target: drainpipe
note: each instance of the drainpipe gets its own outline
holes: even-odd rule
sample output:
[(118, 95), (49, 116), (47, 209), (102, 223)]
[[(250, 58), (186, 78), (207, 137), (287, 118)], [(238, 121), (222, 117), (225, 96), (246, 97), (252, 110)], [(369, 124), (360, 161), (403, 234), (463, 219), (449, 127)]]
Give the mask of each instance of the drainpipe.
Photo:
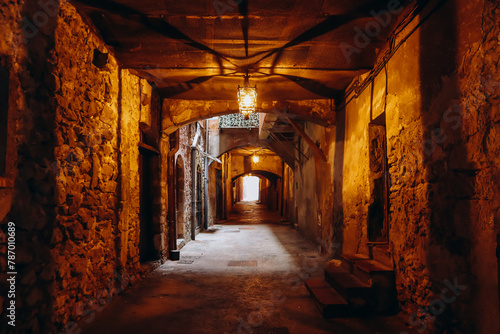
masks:
[(227, 217), (227, 205), (226, 201), (227, 201), (226, 179), (227, 175), (226, 164), (226, 153), (224, 153), (221, 158), (222, 160), (221, 180), (222, 194), (221, 213), (221, 219), (226, 221)]
[(175, 193), (175, 172), (174, 174), (175, 166), (175, 155), (179, 149), (179, 133), (178, 129), (175, 133), (175, 145), (170, 151), (167, 156), (168, 170), (167, 182), (168, 184), (168, 210), (167, 217), (169, 232), (168, 230), (169, 240), (169, 250), (177, 250), (177, 235), (176, 216)]
[(205, 119), (205, 152), (208, 153), (204, 157), (204, 206), (205, 210), (204, 219), (204, 230), (208, 229), (208, 174), (209, 176), (208, 169), (208, 157), (207, 155), (210, 154), (209, 149), (209, 121)]

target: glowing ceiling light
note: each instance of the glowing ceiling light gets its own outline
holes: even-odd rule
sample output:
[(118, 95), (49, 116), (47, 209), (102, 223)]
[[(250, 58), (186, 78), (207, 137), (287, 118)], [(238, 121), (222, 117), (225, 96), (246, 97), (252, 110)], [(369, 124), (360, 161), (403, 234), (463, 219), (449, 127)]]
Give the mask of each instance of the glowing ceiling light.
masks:
[(257, 155), (253, 155), (252, 159), (254, 163), (258, 163), (259, 161), (259, 156)]
[(249, 77), (248, 72), (245, 78), (244, 87), (238, 86), (238, 97), (239, 111), (243, 114), (245, 119), (249, 119), (249, 115), (255, 112), (257, 107), (257, 91), (256, 86), (250, 88), (249, 81)]

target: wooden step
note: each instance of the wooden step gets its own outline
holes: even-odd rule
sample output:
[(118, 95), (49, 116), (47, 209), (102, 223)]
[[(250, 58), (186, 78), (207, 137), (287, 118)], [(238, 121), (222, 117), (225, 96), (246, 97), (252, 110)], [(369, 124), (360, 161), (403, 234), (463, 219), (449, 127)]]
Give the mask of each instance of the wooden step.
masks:
[(372, 296), (371, 287), (357, 278), (357, 277), (351, 274), (341, 267), (337, 267), (332, 265), (327, 265), (325, 268), (325, 280), (347, 300), (353, 308), (358, 310), (366, 308), (371, 304)]
[(347, 301), (333, 288), (323, 279), (309, 279), (305, 281), (305, 286), (310, 293), (324, 318), (346, 317), (351, 315), (351, 310)]

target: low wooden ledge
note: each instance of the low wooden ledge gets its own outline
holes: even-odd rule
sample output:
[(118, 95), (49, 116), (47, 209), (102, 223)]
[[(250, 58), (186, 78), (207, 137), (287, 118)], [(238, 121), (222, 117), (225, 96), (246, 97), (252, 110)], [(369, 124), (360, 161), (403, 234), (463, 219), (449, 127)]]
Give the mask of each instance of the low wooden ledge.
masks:
[(157, 149), (151, 146), (141, 142), (139, 142), (139, 149), (142, 149), (143, 151), (143, 152), (154, 155), (159, 155), (160, 153), (161, 152)]

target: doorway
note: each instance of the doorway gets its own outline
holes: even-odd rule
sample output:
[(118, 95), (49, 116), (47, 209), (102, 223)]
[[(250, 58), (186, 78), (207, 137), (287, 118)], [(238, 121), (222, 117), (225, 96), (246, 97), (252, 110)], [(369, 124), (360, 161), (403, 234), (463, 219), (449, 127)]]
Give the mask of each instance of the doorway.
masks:
[(223, 218), (223, 189), (222, 174), (222, 170), (217, 168), (216, 173), (216, 218), (220, 220), (224, 219)]
[(369, 151), (370, 175), (369, 179), (370, 183), (370, 201), (368, 211), (368, 241), (371, 243), (388, 243), (388, 171), (386, 135), (385, 112), (369, 124)]
[(157, 258), (154, 246), (153, 215), (153, 207), (152, 162), (152, 156), (144, 153), (139, 154), (140, 191), (140, 225), (139, 250), (140, 262), (142, 263), (153, 260)]

